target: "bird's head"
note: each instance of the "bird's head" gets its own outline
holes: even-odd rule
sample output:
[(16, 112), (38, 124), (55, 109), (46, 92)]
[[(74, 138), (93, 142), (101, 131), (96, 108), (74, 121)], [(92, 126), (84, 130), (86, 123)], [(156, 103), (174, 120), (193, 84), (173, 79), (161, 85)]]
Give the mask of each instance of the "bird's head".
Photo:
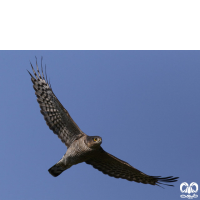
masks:
[(87, 136), (85, 142), (89, 148), (96, 149), (98, 149), (100, 146), (102, 142), (102, 138), (98, 136)]

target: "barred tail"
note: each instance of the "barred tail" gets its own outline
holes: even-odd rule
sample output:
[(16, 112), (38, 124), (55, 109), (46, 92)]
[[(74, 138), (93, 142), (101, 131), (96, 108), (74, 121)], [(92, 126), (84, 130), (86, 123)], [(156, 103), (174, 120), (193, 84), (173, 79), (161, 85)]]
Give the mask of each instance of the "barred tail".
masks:
[(55, 177), (59, 176), (62, 172), (71, 167), (63, 166), (63, 164), (59, 162), (57, 163), (48, 170), (51, 175)]

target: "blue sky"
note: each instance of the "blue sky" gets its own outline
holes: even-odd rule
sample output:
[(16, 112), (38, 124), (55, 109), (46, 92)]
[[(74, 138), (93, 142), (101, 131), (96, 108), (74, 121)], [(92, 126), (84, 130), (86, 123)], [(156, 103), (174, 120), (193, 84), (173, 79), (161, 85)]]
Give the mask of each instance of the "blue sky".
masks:
[[(199, 162), (200, 118), (200, 51), (0, 51), (1, 75), (0, 81), (1, 89), (1, 110), (0, 121), (1, 125), (0, 154), (1, 163), (0, 168), (0, 199), (16, 199), (25, 200), (46, 199), (50, 200), (59, 199), (116, 199), (180, 199), (180, 191), (179, 187), (182, 182), (195, 182), (200, 184)], [(50, 79), (53, 90), (57, 97), (81, 129), (88, 135), (100, 135), (103, 140), (102, 147), (111, 154), (127, 162), (136, 168), (149, 175), (162, 176), (180, 176), (179, 182), (174, 183), (175, 187), (165, 187), (165, 189), (156, 186), (140, 184), (110, 177), (83, 163), (72, 167), (56, 178), (52, 177), (47, 170), (57, 162), (63, 155), (67, 148), (47, 126), (41, 114), (27, 69), (31, 71), (30, 62), (35, 66), (35, 56), (37, 56), (39, 66), (41, 56), (43, 56), (43, 65), (47, 64), (47, 74)]]

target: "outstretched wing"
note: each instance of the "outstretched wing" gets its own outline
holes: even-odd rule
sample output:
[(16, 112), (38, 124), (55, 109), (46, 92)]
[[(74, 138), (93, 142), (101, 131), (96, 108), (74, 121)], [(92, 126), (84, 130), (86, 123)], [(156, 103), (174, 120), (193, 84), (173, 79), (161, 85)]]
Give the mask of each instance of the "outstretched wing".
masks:
[(36, 64), (38, 75), (36, 73), (31, 63), (31, 66), (35, 77), (28, 71), (31, 76), (31, 80), (33, 83), (33, 87), (35, 91), (36, 96), (41, 109), (41, 113), (42, 113), (47, 124), (52, 131), (56, 134), (67, 147), (69, 147), (72, 142), (77, 139), (85, 135), (80, 129), (70, 116), (68, 112), (62, 105), (54, 94), (52, 90), (44, 76), (42, 67), (41, 66), (42, 73), (42, 77), (41, 75), (38, 68), (37, 62), (36, 60)]
[[(129, 164), (128, 163), (121, 160), (108, 153), (101, 148), (100, 149), (100, 150), (95, 156), (90, 159), (86, 161), (86, 163), (91, 165), (95, 168), (112, 177), (126, 179), (130, 181), (134, 181), (140, 183), (155, 185), (162, 184), (161, 182), (173, 182), (177, 181), (178, 177), (171, 177), (173, 176), (166, 177), (154, 176), (150, 176), (140, 171), (133, 167)], [(174, 185), (164, 184), (170, 186)]]

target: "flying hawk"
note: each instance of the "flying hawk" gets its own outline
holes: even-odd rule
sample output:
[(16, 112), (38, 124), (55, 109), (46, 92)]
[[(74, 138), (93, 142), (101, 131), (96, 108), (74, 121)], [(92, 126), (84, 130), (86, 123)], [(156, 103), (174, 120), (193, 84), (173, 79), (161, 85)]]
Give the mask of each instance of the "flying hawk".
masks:
[(112, 177), (126, 179), (129, 181), (134, 181), (139, 183), (155, 185), (163, 184), (165, 185), (174, 186), (168, 183), (177, 181), (178, 177), (168, 176), (170, 177), (150, 176), (136, 169), (126, 162), (121, 160), (110, 154), (105, 151), (101, 146), (102, 138), (98, 136), (89, 136), (84, 133), (81, 130), (73, 120), (66, 109), (63, 106), (54, 94), (50, 84), (44, 76), (43, 70), (41, 65), (42, 74), (40, 74), (36, 59), (36, 64), (38, 75), (35, 71), (31, 63), (30, 62), (34, 75), (34, 76), (28, 71), (30, 75), (40, 108), (46, 122), (49, 127), (61, 140), (67, 147), (67, 151), (60, 161), (59, 161), (53, 166), (48, 170), (51, 175), (55, 177), (59, 175), (64, 171), (72, 166), (82, 162), (89, 164), (100, 171)]

